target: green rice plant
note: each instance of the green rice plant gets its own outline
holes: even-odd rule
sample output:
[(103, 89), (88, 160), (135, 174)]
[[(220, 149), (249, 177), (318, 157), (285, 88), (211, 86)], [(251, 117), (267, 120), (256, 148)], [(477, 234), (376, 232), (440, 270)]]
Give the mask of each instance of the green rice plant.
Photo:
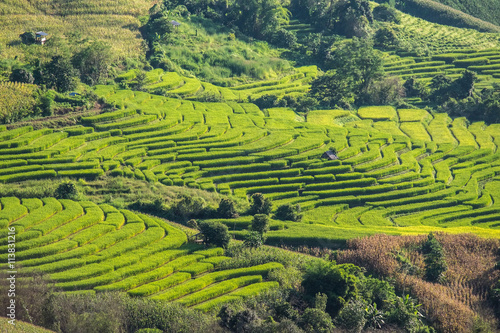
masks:
[(448, 125), (451, 121), (447, 114), (435, 114), (433, 119), (427, 127), (428, 131), (432, 138), (432, 140), (438, 144), (442, 144), (444, 143), (455, 144), (456, 142), (455, 138), (453, 137), (448, 128)]
[(306, 191), (319, 191), (329, 189), (338, 189), (343, 188), (341, 189), (356, 187), (360, 187), (373, 185), (377, 182), (375, 178), (363, 178), (361, 179), (349, 180), (343, 181), (339, 181), (330, 183), (310, 184), (306, 185), (305, 188)]
[(23, 206), (25, 206), (30, 214), (35, 210), (40, 208), (43, 206), (43, 202), (39, 199), (35, 198), (25, 198), (20, 200)]
[(157, 115), (138, 115), (140, 116), (133, 117), (122, 121), (109, 123), (100, 124), (96, 124), (95, 127), (97, 130), (104, 131), (116, 129), (120, 129), (125, 127), (129, 127), (139, 125), (145, 124), (153, 121), (157, 119)]
[(184, 83), (185, 81), (184, 85), (178, 88), (171, 90), (169, 90), (169, 94), (174, 95), (193, 95), (197, 93), (198, 91), (202, 89), (201, 82), (199, 81), (200, 80), (183, 77)]
[(221, 256), (212, 256), (214, 257), (209, 257), (205, 259), (203, 259), (199, 262), (209, 263), (213, 265), (215, 267), (219, 266), (221, 263), (226, 261), (231, 260), (231, 257)]
[(397, 120), (397, 115), (396, 111), (393, 107), (389, 106), (373, 106), (371, 107), (363, 107), (358, 110), (358, 116), (362, 119), (372, 119), (377, 121), (390, 120)]
[(317, 175), (321, 174), (330, 173), (335, 175), (344, 173), (352, 171), (352, 170), (351, 166), (347, 165), (342, 165), (340, 166), (336, 166), (321, 168), (304, 170), (303, 174), (306, 175)]
[[(22, 218), (18, 219), (11, 224), (16, 228), (17, 233), (21, 233), (26, 229), (44, 220), (61, 211), (63, 208), (60, 202), (53, 198), (43, 198), (44, 206), (43, 206), (33, 211), (30, 211), (30, 214), (26, 215)], [(0, 215), (2, 219), (7, 217), (2, 215), (2, 211), (0, 211)], [(13, 207), (8, 209), (15, 210), (15, 208)], [(5, 204), (2, 202), (3, 206)], [(10, 205), (8, 206), (5, 207), (10, 207)]]
[(51, 178), (56, 177), (57, 173), (53, 170), (42, 170), (44, 171), (39, 171), (23, 172), (21, 173), (2, 176), (0, 176), (0, 183), (6, 183), (17, 182), (26, 180), (37, 179)]
[(0, 199), (0, 201), (2, 208), (0, 212), (0, 218), (11, 222), (19, 218), (28, 213), (28, 211), (26, 207), (20, 204), (19, 198), (14, 197), (5, 197)]
[(159, 280), (139, 287), (128, 291), (129, 296), (146, 296), (150, 295), (179, 284), (190, 279), (191, 275), (188, 273), (182, 272), (178, 272)]
[(43, 166), (39, 165), (26, 165), (22, 166), (19, 166), (7, 168), (4, 168), (0, 170), (0, 175), (6, 175), (20, 173), (34, 171), (43, 170)]
[(207, 312), (222, 305), (228, 304), (232, 302), (234, 302), (242, 298), (238, 296), (232, 296), (229, 294), (227, 295), (221, 296), (207, 301), (199, 304), (193, 307), (195, 309), (203, 312)]
[(103, 122), (110, 121), (118, 119), (127, 117), (136, 114), (136, 110), (132, 109), (126, 109), (124, 110), (120, 110), (112, 112), (105, 113), (95, 116), (86, 117), (82, 117), (82, 122), (86, 124), (95, 124)]
[(219, 296), (239, 288), (256, 283), (262, 282), (262, 276), (257, 275), (245, 276), (224, 281), (212, 286), (206, 288), (201, 291), (193, 293), (187, 296), (183, 297), (176, 301), (177, 302), (185, 306), (191, 306)]
[(214, 265), (210, 263), (198, 262), (199, 263), (194, 263), (181, 269), (180, 268), (180, 272), (184, 272), (188, 273), (192, 276), (198, 275), (202, 273), (204, 273), (208, 271), (213, 270), (214, 266)]
[(103, 175), (104, 171), (101, 169), (84, 169), (80, 170), (62, 170), (57, 172), (58, 177), (70, 177), (79, 178), (94, 179), (99, 177)]
[(421, 109), (398, 109), (399, 120), (402, 122), (422, 122), (426, 123), (431, 120), (432, 120), (432, 116), (425, 110)]
[(216, 282), (249, 275), (266, 275), (272, 269), (283, 267), (280, 263), (268, 263), (265, 264), (249, 267), (213, 272), (205, 275), (197, 279), (192, 280), (169, 289), (162, 293), (153, 296), (151, 299), (168, 301), (173, 300), (185, 295), (202, 289)]

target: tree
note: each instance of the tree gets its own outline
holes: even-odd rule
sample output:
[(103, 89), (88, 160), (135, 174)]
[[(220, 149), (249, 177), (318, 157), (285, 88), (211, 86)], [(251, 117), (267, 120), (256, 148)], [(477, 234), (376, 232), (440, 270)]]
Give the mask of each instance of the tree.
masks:
[(373, 49), (373, 45), (371, 41), (355, 38), (352, 41), (344, 43), (332, 52), (328, 67), (336, 69), (329, 71), (324, 75), (317, 78), (313, 81), (309, 95), (317, 99), (324, 107), (350, 107), (355, 102), (362, 102), (366, 97), (369, 87), (375, 82), (381, 79), (383, 75), (382, 58), (379, 51)]
[(396, 11), (396, 9), (388, 4), (381, 4), (373, 9), (373, 16), (375, 20), (386, 22), (393, 22), (397, 24), (401, 22), (400, 14)]
[(69, 60), (61, 56), (53, 56), (50, 62), (44, 66), (43, 75), (43, 80), (48, 88), (55, 88), (57, 91), (62, 92), (73, 90), (77, 87), (77, 78), (79, 74), (78, 70), (74, 68)]
[(272, 209), (272, 202), (261, 193), (254, 193), (251, 197), (251, 206), (249, 211), (251, 215), (260, 214), (265, 214), (269, 215), (271, 213)]
[(78, 195), (78, 190), (75, 184), (71, 182), (67, 182), (65, 183), (61, 183), (57, 188), (55, 191), (54, 196), (59, 199), (75, 199)]
[(231, 237), (228, 230), (227, 226), (222, 224), (219, 222), (199, 222), (199, 229), (203, 236), (204, 242), (207, 245), (214, 245), (220, 247), (226, 248), (229, 244)]
[(331, 70), (326, 73), (318, 77), (312, 82), (309, 94), (310, 96), (318, 101), (321, 106), (331, 109), (337, 107), (345, 109), (350, 109), (355, 102), (357, 97), (356, 92), (355, 83), (352, 76), (346, 76), (341, 71)]
[(186, 224), (189, 228), (198, 229), (199, 227), (196, 220), (194, 219), (190, 219)]
[(217, 209), (217, 216), (221, 218), (237, 218), (239, 215), (236, 210), (234, 201), (228, 198), (222, 198)]
[(367, 0), (341, 0), (337, 6), (335, 12), (336, 21), (334, 27), (335, 27), (334, 31), (339, 34), (349, 37), (366, 37), (369, 33), (369, 26), (373, 21), (373, 15), (370, 4)]
[(35, 33), (31, 32), (24, 32), (23, 34), (19, 35), (23, 44), (30, 45), (35, 43), (36, 41), (36, 37)]
[(275, 31), (278, 31), (280, 26), (288, 23), (291, 14), (287, 8), (283, 6), (280, 0), (249, 0), (245, 1), (234, 1), (229, 7), (226, 16), (226, 24), (238, 26), (242, 31), (254, 37), (259, 38), (272, 37)]
[(14, 69), (11, 74), (9, 80), (13, 82), (17, 82), (24, 83), (33, 84), (34, 82), (34, 78), (33, 73), (25, 69), (21, 68), (17, 69)]
[(252, 230), (261, 234), (261, 235), (265, 233), (269, 230), (269, 219), (268, 215), (262, 214), (257, 214), (253, 216), (252, 225)]
[(422, 250), (425, 257), (424, 261), (425, 265), (425, 276), (428, 281), (433, 282), (439, 282), (443, 281), (445, 273), (447, 269), (447, 263), (446, 265), (444, 250), (439, 242), (431, 232), (426, 240), (422, 246)]
[(80, 71), (80, 77), (82, 82), (91, 85), (97, 84), (107, 77), (110, 64), (112, 59), (111, 54), (111, 47), (107, 44), (103, 42), (93, 42), (82, 50), (74, 55), (72, 59), (73, 66)]
[(408, 78), (403, 85), (404, 90), (405, 88), (405, 93), (406, 97), (418, 97), (422, 98), (426, 96), (427, 96), (427, 91), (426, 84), (420, 81), (418, 81), (413, 77)]
[(165, 40), (168, 36), (174, 29), (172, 25), (171, 20), (168, 16), (169, 13), (166, 6), (155, 4), (150, 10), (150, 16), (147, 23), (141, 28), (141, 32), (145, 40), (147, 40), (151, 49), (153, 44), (153, 43), (159, 41)]
[(368, 88), (366, 99), (369, 104), (374, 105), (385, 105), (392, 104), (401, 100), (405, 95), (405, 90), (399, 77), (387, 77), (381, 80), (373, 82), (369, 89)]
[(265, 243), (265, 236), (262, 234), (256, 231), (251, 231), (245, 236), (244, 245), (247, 247), (253, 248), (257, 248), (261, 246)]
[(275, 214), (275, 218), (282, 220), (288, 220), (297, 222), (301, 220), (302, 219), (301, 208), (299, 204), (298, 204), (294, 206), (290, 204), (286, 204), (279, 206)]
[(204, 199), (200, 197), (196, 197), (187, 195), (183, 195), (177, 203), (172, 206), (172, 212), (175, 218), (180, 219), (185, 221), (191, 218), (203, 216), (205, 212), (205, 206), (206, 204)]
[(478, 80), (477, 74), (472, 71), (466, 70), (461, 77), (452, 82), (452, 86), (453, 88), (452, 97), (459, 99), (463, 99), (472, 96), (474, 90), (475, 84)]
[(346, 303), (350, 300), (356, 298), (358, 292), (357, 289), (358, 280), (362, 273), (360, 268), (350, 264), (336, 265), (332, 262), (320, 261), (316, 261), (307, 268), (302, 285), (304, 289), (305, 293), (313, 297), (319, 293), (325, 294), (328, 300), (326, 309), (330, 314), (335, 315), (342, 307)]
[(399, 44), (399, 40), (398, 37), (393, 29), (388, 27), (383, 27), (376, 31), (374, 38), (374, 46), (384, 49), (392, 49), (397, 48)]

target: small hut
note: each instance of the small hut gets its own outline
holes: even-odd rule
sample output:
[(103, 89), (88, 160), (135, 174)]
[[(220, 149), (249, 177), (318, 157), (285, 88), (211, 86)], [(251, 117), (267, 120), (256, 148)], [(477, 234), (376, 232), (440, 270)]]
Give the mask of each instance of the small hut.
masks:
[(320, 157), (325, 158), (326, 158), (330, 160), (337, 160), (338, 158), (338, 156), (332, 151), (329, 150), (327, 151)]
[(40, 31), (35, 33), (36, 38), (36, 42), (42, 45), (44, 45), (46, 41), (46, 36), (48, 36), (48, 34), (42, 31)]
[(177, 28), (182, 24), (174, 20), (172, 20), (171, 23), (174, 28)]

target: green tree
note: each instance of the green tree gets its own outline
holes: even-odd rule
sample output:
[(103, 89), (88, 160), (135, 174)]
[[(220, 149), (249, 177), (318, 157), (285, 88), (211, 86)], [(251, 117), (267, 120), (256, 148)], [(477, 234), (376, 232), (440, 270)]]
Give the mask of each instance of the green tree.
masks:
[(269, 229), (269, 216), (264, 214), (257, 214), (253, 216), (252, 223), (252, 230), (262, 234), (266, 233)]
[(447, 269), (447, 264), (445, 260), (445, 255), (444, 250), (442, 246), (432, 233), (430, 233), (427, 239), (422, 246), (422, 250), (425, 257), (424, 261), (425, 265), (425, 276), (428, 281), (433, 282), (440, 282), (444, 280), (444, 274)]
[(77, 87), (77, 77), (79, 76), (79, 72), (72, 65), (69, 59), (65, 58), (61, 56), (54, 56), (49, 63), (44, 66), (43, 75), (43, 80), (48, 88), (55, 88), (57, 91), (62, 92), (73, 90)]
[(75, 199), (78, 195), (78, 190), (75, 184), (71, 182), (64, 182), (66, 183), (61, 183), (56, 189), (54, 195), (56, 198), (63, 199)]
[(261, 193), (254, 193), (251, 197), (251, 205), (249, 211), (250, 215), (261, 214), (265, 214), (269, 215), (271, 213), (272, 209), (272, 204), (271, 200), (267, 198)]
[(15, 82), (25, 83), (32, 84), (34, 83), (34, 78), (33, 73), (23, 68), (19, 68), (13, 70), (9, 78), (10, 81)]
[(378, 6), (373, 9), (373, 16), (375, 20), (386, 22), (393, 22), (397, 24), (401, 23), (401, 16), (394, 7), (389, 5), (385, 3)]
[(288, 220), (297, 222), (301, 220), (302, 218), (301, 209), (300, 204), (294, 205), (296, 206), (289, 204), (285, 204), (280, 206), (279, 206), (276, 212), (274, 217), (277, 219), (284, 220)]
[(222, 198), (220, 202), (216, 212), (218, 217), (223, 218), (237, 218), (239, 215), (236, 210), (234, 201), (228, 198)]
[(226, 248), (229, 244), (231, 237), (228, 230), (227, 226), (222, 224), (219, 222), (199, 222), (199, 229), (203, 236), (204, 243), (207, 245), (214, 245), (220, 247)]
[(329, 71), (324, 75), (317, 78), (313, 81), (309, 95), (317, 99), (324, 107), (332, 107), (337, 106), (345, 108), (351, 107), (353, 103), (362, 102), (367, 99), (368, 90), (371, 85), (383, 77), (382, 58), (380, 52), (374, 49), (371, 41), (363, 39), (353, 38), (352, 41), (346, 42), (333, 51), (329, 67), (335, 69)]
[(180, 219), (185, 221), (190, 219), (194, 217), (199, 217), (204, 215), (206, 203), (204, 199), (200, 197), (196, 197), (188, 195), (181, 196), (179, 201), (175, 203), (172, 207), (172, 211), (174, 219)]
[(21, 43), (28, 45), (34, 44), (36, 41), (36, 37), (35, 33), (31, 32), (25, 32), (22, 34), (18, 36), (21, 38)]
[(307, 267), (302, 285), (306, 294), (312, 297), (320, 293), (324, 294), (328, 297), (327, 310), (330, 314), (334, 315), (351, 299), (355, 299), (358, 293), (357, 286), (361, 273), (361, 269), (351, 264), (336, 265), (332, 262), (318, 261)]
[(73, 66), (80, 71), (80, 78), (82, 82), (90, 85), (94, 85), (103, 82), (101, 81), (107, 77), (112, 58), (111, 53), (111, 47), (107, 44), (103, 42), (93, 42), (82, 50), (74, 55), (72, 59)]
[(409, 78), (408, 78), (403, 85), (404, 90), (405, 88), (405, 93), (406, 97), (418, 97), (422, 98), (426, 97), (428, 93), (427, 90), (426, 84), (420, 81), (417, 81), (413, 76)]
[(274, 32), (278, 31), (280, 26), (288, 23), (291, 14), (287, 8), (283, 6), (280, 0), (248, 0), (244, 1), (235, 1), (229, 5), (228, 11), (226, 15), (227, 24), (233, 24), (239, 27), (244, 32), (254, 37), (259, 38), (272, 37)]
[(256, 248), (260, 247), (261, 246), (265, 243), (265, 236), (262, 234), (256, 231), (250, 231), (245, 237), (244, 243), (245, 247)]

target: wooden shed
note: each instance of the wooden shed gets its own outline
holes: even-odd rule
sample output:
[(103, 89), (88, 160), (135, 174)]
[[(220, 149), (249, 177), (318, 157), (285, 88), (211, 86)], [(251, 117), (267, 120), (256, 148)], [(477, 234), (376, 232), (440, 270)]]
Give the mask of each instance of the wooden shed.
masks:
[(40, 31), (35, 33), (36, 41), (38, 43), (42, 45), (44, 45), (46, 41), (46, 36), (47, 38), (48, 34), (42, 31)]
[(337, 160), (338, 158), (338, 156), (332, 151), (329, 150), (327, 151), (320, 157), (325, 158), (326, 158), (330, 160)]

